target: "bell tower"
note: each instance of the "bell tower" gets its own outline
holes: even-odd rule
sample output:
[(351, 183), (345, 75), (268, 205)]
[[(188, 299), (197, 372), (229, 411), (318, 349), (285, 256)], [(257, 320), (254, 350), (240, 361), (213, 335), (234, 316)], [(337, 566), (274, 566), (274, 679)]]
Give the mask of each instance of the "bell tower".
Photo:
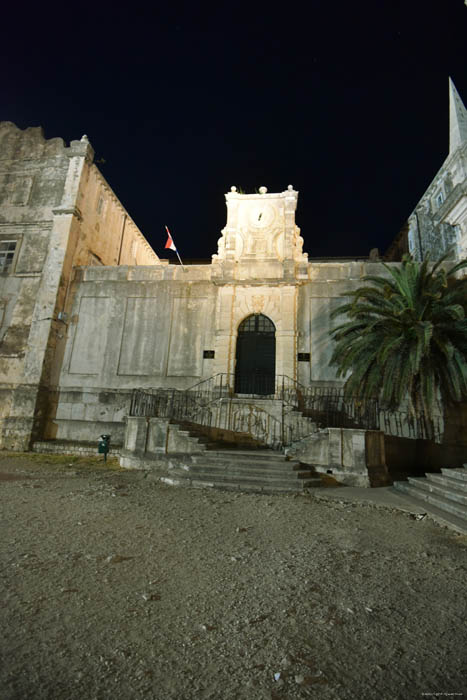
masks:
[(260, 187), (258, 193), (252, 194), (239, 193), (234, 185), (225, 196), (227, 208), (227, 223), (218, 242), (218, 254), (213, 256), (213, 262), (221, 261), (250, 263), (255, 262), (282, 262), (307, 263), (307, 254), (302, 252), (303, 244), (299, 229), (295, 222), (295, 213), (297, 204), (298, 192), (294, 190), (293, 186), (289, 185), (286, 191), (268, 194), (266, 186)]

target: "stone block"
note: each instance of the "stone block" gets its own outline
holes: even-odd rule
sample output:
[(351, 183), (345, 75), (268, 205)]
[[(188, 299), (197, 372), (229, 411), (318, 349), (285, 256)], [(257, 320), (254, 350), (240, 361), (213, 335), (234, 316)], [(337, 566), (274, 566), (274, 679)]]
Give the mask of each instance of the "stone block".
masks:
[(85, 404), (85, 412), (84, 417), (86, 421), (91, 421), (96, 422), (99, 420), (99, 416), (100, 406), (97, 404)]
[(125, 406), (116, 408), (113, 413), (113, 420), (117, 422), (123, 422), (128, 414), (128, 408), (125, 404)]
[(147, 444), (147, 451), (154, 453), (166, 453), (167, 449), (167, 442), (169, 422), (168, 420), (157, 418), (151, 418), (149, 421), (149, 428)]
[(80, 404), (76, 403), (71, 405), (71, 419), (74, 420), (83, 420), (85, 416), (85, 408), (84, 404)]
[(106, 422), (109, 421), (113, 421), (114, 415), (114, 410), (112, 406), (105, 406), (99, 405), (97, 412), (97, 420)]
[(126, 425), (124, 445), (125, 449), (131, 452), (144, 452), (146, 447), (148, 424), (147, 419), (143, 417), (135, 417), (129, 416)]
[(365, 430), (352, 430), (352, 441), (353, 463), (354, 468), (366, 470), (366, 455), (365, 434)]
[(353, 438), (353, 430), (342, 430), (342, 464), (344, 467), (348, 467), (352, 468), (354, 465)]
[(109, 328), (111, 298), (107, 297), (92, 297), (83, 296), (80, 301), (78, 324), (74, 334), (69, 372), (73, 374), (99, 374), (104, 362), (107, 339)]
[(329, 428), (329, 465), (342, 465), (342, 428)]
[(71, 419), (72, 410), (73, 404), (69, 403), (59, 403), (57, 409), (56, 414), (56, 418), (67, 419)]

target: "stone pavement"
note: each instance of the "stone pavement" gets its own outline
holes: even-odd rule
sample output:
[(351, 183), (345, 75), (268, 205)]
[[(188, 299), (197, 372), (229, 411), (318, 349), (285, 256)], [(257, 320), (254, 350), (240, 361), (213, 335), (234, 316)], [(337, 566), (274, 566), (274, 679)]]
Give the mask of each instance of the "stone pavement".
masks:
[(460, 534), (467, 535), (467, 525), (459, 519), (425, 502), (420, 502), (395, 490), (392, 486), (375, 488), (345, 487), (329, 487), (311, 491), (314, 497), (320, 500), (335, 500), (346, 503), (355, 503), (368, 504), (378, 507), (400, 510), (409, 513), (416, 519), (422, 519), (425, 515), (439, 524), (449, 528)]

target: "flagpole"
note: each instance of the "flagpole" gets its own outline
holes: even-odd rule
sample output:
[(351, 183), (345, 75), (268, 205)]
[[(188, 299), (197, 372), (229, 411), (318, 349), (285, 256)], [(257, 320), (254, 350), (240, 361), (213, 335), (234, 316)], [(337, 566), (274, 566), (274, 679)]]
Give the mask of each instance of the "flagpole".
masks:
[(185, 268), (179, 255), (178, 250), (176, 250), (176, 253), (180, 262), (181, 265), (184, 272), (186, 272)]
[(182, 267), (183, 271), (186, 272), (185, 268), (179, 255), (177, 247), (175, 245), (173, 237), (168, 228), (166, 224), (165, 226), (166, 230), (169, 237), (175, 247), (175, 251)]

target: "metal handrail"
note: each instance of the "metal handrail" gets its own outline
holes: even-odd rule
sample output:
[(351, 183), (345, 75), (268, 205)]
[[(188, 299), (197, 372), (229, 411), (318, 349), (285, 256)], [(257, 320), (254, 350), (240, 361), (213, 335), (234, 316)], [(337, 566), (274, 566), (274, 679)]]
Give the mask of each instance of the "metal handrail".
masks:
[[(429, 422), (424, 415), (416, 418), (406, 411), (390, 411), (381, 406), (377, 398), (363, 400), (353, 397), (346, 397), (342, 387), (307, 387), (286, 375), (276, 375), (273, 394), (263, 395), (248, 395), (252, 399), (259, 398), (282, 401), (281, 420), (277, 419), (260, 406), (255, 407), (257, 417), (249, 425), (256, 425), (254, 438), (268, 433), (258, 427), (267, 421), (273, 444), (287, 445), (312, 433), (312, 421), (321, 428), (333, 427), (378, 430), (394, 436), (425, 439), (430, 437)], [(241, 410), (235, 402), (233, 374), (219, 373), (194, 385), (187, 390), (167, 389), (140, 389), (133, 392), (129, 415), (157, 416), (196, 422), (201, 425), (237, 430), (240, 425), (247, 425), (240, 417)], [(442, 420), (435, 417), (432, 421), (435, 441), (442, 441)], [(285, 406), (297, 410), (310, 420), (307, 428), (307, 421), (293, 420), (285, 410)], [(230, 416), (237, 416), (226, 421), (225, 412)], [(251, 432), (249, 427), (244, 432)], [(255, 405), (248, 402), (248, 406)], [(271, 417), (266, 420), (265, 415)]]
[(279, 450), (283, 444), (283, 431), (281, 422), (262, 408), (251, 404), (247, 406), (229, 397), (219, 398), (208, 405), (201, 404), (187, 392), (172, 389), (156, 392), (137, 389), (132, 392), (130, 408), (130, 415), (142, 417), (157, 417), (173, 420), (185, 421), (201, 426), (226, 430), (239, 433), (244, 433), (264, 444)]

